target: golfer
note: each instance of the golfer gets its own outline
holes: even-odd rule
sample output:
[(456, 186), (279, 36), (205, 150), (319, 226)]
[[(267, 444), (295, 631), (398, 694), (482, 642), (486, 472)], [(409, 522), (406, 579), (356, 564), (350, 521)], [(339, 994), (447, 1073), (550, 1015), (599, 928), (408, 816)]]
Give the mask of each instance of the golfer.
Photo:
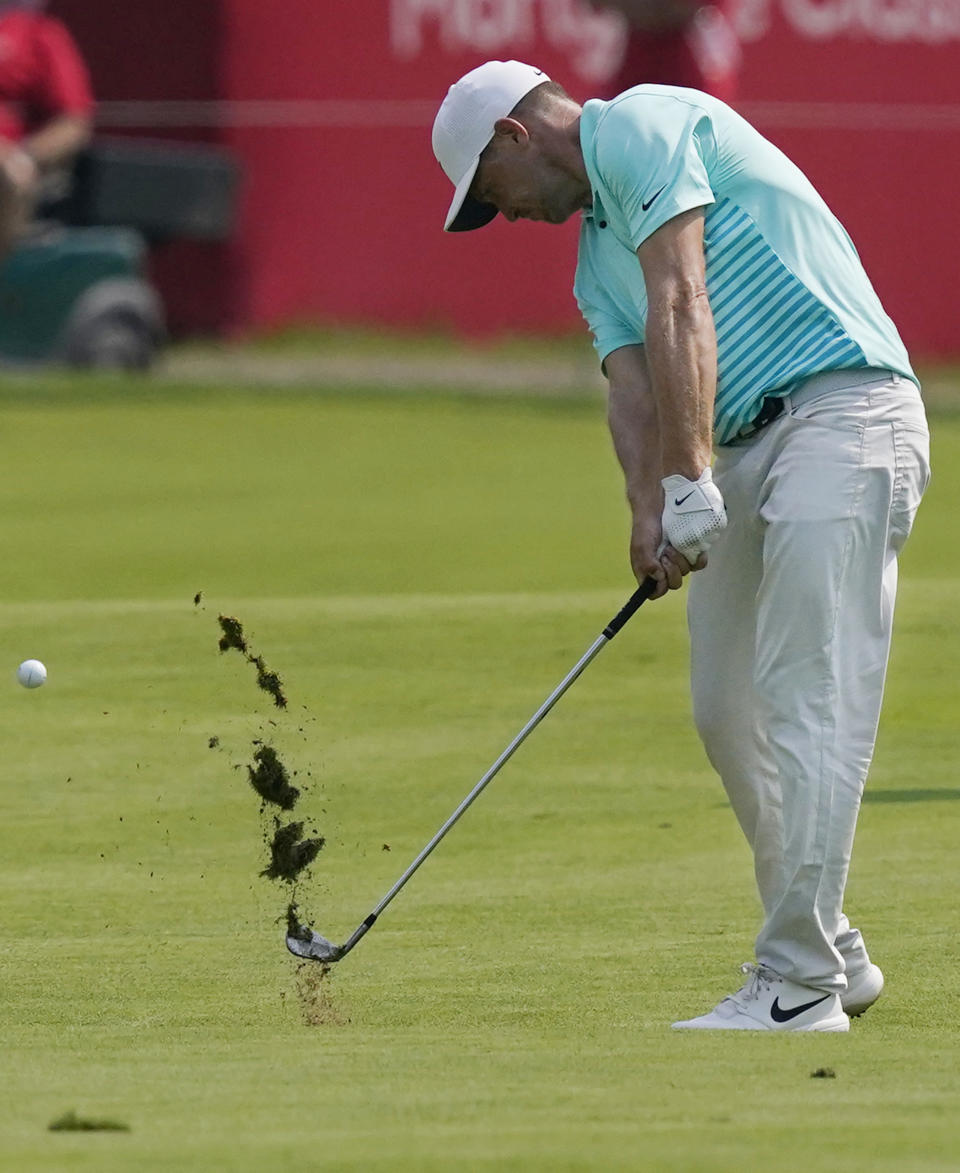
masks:
[(696, 725), (753, 852), (764, 918), (744, 985), (706, 1014), (673, 1024), (681, 1029), (842, 1031), (880, 995), (884, 977), (845, 915), (843, 900), (861, 795), (874, 747), (888, 654), (900, 551), (929, 478), (928, 433), (916, 376), (844, 230), (800, 170), (727, 105), (697, 90), (647, 84), (581, 107), (539, 69), (517, 62), (488, 62), (453, 84), (433, 123), (433, 150), (456, 191), (444, 225), (449, 232), (480, 228), (498, 215), (559, 223), (582, 215), (575, 292), (609, 383), (609, 421), (632, 512), (631, 563), (637, 578), (654, 577), (659, 597), (695, 570), (689, 593), (693, 705)]

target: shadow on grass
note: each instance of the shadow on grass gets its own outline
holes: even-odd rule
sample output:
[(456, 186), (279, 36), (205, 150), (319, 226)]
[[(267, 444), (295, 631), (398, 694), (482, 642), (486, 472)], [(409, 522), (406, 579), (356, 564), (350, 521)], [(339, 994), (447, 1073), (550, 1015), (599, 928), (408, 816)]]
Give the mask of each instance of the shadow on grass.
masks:
[(865, 791), (863, 798), (863, 802), (874, 803), (904, 803), (936, 801), (960, 800), (960, 788), (933, 788), (929, 789), (908, 789)]

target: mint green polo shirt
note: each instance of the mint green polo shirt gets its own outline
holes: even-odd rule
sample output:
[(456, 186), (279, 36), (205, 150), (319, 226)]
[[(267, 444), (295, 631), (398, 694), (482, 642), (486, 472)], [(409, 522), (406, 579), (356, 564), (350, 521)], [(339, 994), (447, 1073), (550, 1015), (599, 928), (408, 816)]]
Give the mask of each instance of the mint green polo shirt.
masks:
[(643, 84), (608, 102), (589, 100), (583, 109), (580, 132), (584, 161), (593, 192), (593, 208), (583, 216), (574, 291), (601, 361), (619, 347), (644, 343), (647, 303), (643, 274), (634, 250), (668, 220), (695, 207), (705, 208), (705, 252), (707, 288), (717, 333), (718, 381), (715, 408), (715, 441), (726, 444), (756, 417), (765, 396), (785, 394), (816, 372), (872, 367), (890, 369), (916, 381), (904, 345), (874, 291), (848, 235), (803, 173), (778, 149), (724, 103), (696, 90)]

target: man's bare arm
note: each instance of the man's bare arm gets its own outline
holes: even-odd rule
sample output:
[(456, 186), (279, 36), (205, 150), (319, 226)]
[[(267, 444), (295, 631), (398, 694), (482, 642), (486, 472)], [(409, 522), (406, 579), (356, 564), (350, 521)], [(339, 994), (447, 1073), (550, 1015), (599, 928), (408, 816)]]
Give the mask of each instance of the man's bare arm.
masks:
[(660, 440), (656, 411), (643, 346), (625, 346), (607, 356), (605, 367), (609, 382), (608, 401), (608, 420), (615, 451), (624, 473), (627, 499), (632, 513), (630, 552), (631, 566), (639, 582), (651, 576), (660, 584), (654, 598), (680, 586), (682, 578), (690, 569), (689, 563), (671, 547), (662, 550), (661, 512), (664, 504), (661, 485)]
[(637, 251), (644, 275), (648, 304), (645, 351), (659, 427), (663, 494), (661, 523), (664, 539), (698, 569), (703, 556), (728, 523), (722, 495), (713, 481), (711, 465), (714, 405), (717, 377), (716, 334), (706, 286), (703, 208), (697, 208), (672, 218), (643, 242)]
[(64, 114), (53, 118), (42, 127), (23, 141), (22, 147), (33, 159), (41, 171), (66, 164), (89, 142), (92, 135), (93, 125), (91, 117), (81, 115), (68, 115)]
[(45, 171), (68, 163), (90, 140), (93, 125), (90, 117), (78, 115), (62, 115), (51, 119), (46, 125), (19, 143), (0, 139), (0, 261), (4, 258), (16, 242), (26, 231), (32, 214), (40, 178)]
[(651, 390), (643, 346), (624, 346), (608, 355), (604, 365), (609, 382), (608, 399), (608, 420), (616, 454), (624, 472), (627, 499), (632, 509), (638, 509), (650, 504), (659, 505), (660, 493), (660, 447), (656, 408)]
[(716, 335), (706, 288), (704, 250), (704, 209), (697, 208), (671, 219), (644, 241), (636, 251), (643, 271), (647, 294), (646, 355), (660, 427), (663, 476), (678, 474), (695, 481), (710, 463), (712, 451), (712, 425), (717, 373)]

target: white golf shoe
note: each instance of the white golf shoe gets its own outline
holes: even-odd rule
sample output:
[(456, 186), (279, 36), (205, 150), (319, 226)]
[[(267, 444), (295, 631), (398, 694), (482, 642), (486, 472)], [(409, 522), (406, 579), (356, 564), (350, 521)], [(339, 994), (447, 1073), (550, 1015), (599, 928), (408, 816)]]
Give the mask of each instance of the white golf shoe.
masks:
[(725, 998), (708, 1014), (692, 1019), (673, 1023), (673, 1028), (681, 1030), (742, 1030), (846, 1032), (851, 1024), (838, 995), (798, 984), (784, 978), (768, 967), (749, 963), (741, 966), (741, 972), (749, 975), (747, 982), (739, 991)]
[(866, 968), (854, 974), (847, 974), (847, 989), (840, 997), (843, 1010), (849, 1017), (856, 1017), (864, 1013), (879, 997), (884, 987), (884, 977), (879, 967), (871, 963)]

